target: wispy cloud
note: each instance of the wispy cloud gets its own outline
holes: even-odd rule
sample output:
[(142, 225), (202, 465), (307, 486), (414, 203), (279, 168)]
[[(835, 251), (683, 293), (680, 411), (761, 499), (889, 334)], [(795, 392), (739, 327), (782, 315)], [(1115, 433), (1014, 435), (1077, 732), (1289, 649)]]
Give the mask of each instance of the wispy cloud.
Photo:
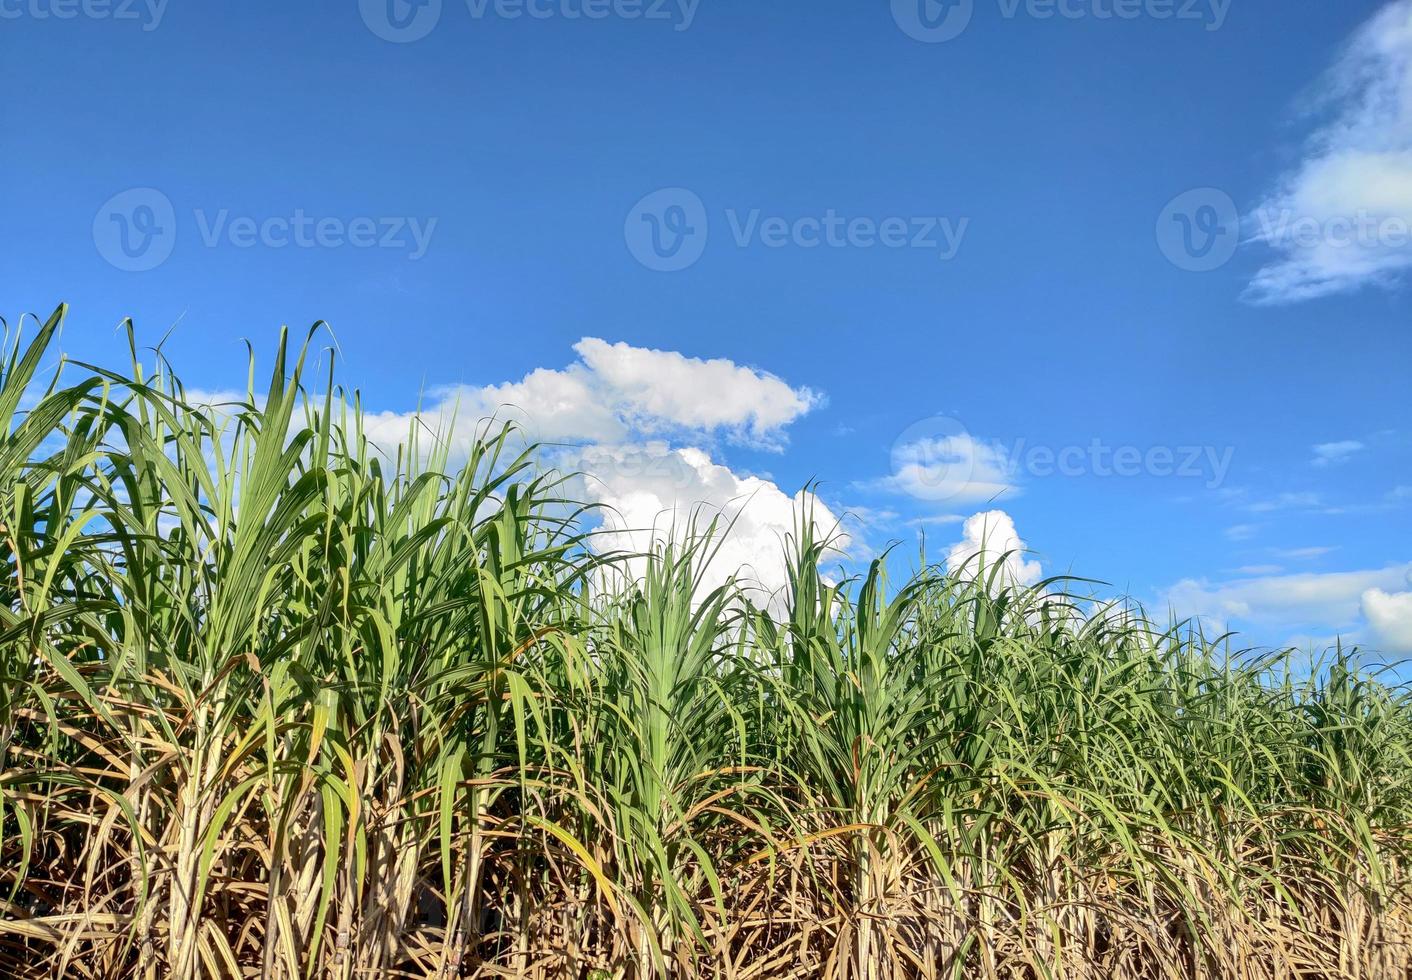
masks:
[(1336, 550), (1336, 547), (1328, 546), (1310, 546), (1301, 548), (1281, 549), (1275, 549), (1271, 552), (1281, 558), (1288, 560), (1306, 560), (1324, 556)]
[(964, 515), (956, 514), (938, 514), (912, 518), (905, 522), (908, 527), (940, 526), (961, 523), (966, 519)]
[(1246, 298), (1255, 303), (1289, 303), (1372, 285), (1387, 286), (1403, 282), (1412, 266), (1412, 0), (1393, 0), (1358, 31), (1333, 69), (1326, 75), (1308, 115), (1314, 126), (1300, 161), (1247, 219), (1253, 237), (1269, 246), (1274, 255), (1249, 284)]
[(1246, 509), (1254, 513), (1268, 513), (1285, 510), (1314, 508), (1320, 505), (1322, 499), (1320, 494), (1311, 492), (1285, 492), (1270, 498), (1253, 502), (1246, 505)]
[(1319, 444), (1312, 447), (1313, 457), (1310, 464), (1317, 467), (1326, 467), (1347, 461), (1350, 457), (1366, 448), (1363, 442), (1355, 440), (1344, 440), (1334, 442)]

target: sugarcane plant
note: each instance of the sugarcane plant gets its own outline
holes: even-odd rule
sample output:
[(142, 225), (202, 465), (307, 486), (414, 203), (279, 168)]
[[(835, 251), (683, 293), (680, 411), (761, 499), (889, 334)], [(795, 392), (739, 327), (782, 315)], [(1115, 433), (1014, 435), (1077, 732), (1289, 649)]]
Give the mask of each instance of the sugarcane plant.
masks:
[(357, 393), (340, 388), (319, 325), (301, 337), (280, 336), (267, 366), (251, 352), (246, 390), (221, 402), (188, 390), (162, 354), (140, 355), (130, 324), (127, 363), (117, 368), (69, 361), (55, 353), (64, 307), (6, 330), (0, 373), (0, 968), (11, 977), (160, 978), (232, 977), (821, 978), (1393, 978), (1412, 971), (1407, 855), (1412, 825), (1412, 701), (1397, 669), (1340, 645), (1312, 665), (1291, 651), (1246, 651), (1192, 623), (1159, 623), (1130, 601), (1095, 601), (1090, 582), (1016, 582), (1007, 556), (901, 574), (894, 553), (858, 565), (806, 507), (780, 548), (788, 587), (769, 596), (721, 564), (731, 522), (702, 510), (658, 530), (644, 554), (600, 547), (601, 516), (514, 426), (417, 418), (400, 441), (373, 440)]

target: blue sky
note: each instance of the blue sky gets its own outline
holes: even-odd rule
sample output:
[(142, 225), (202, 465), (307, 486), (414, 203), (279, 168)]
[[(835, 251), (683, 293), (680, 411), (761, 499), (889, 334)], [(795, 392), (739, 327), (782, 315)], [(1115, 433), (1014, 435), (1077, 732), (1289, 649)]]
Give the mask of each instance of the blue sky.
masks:
[(827, 514), (849, 514), (856, 558), (925, 530), (930, 558), (943, 561), (984, 537), (1030, 548), (1017, 576), (1076, 572), (1155, 604), (1238, 628), (1250, 644), (1323, 643), (1338, 634), (1391, 653), (1412, 653), (1412, 239), (1412, 1), (1293, 4), (1272, 0), (882, 0), (669, 0), (359, 0), (219, 5), (164, 0), (0, 0), (0, 116), (10, 137), (0, 192), (0, 310), (8, 319), (72, 303), (63, 348), (78, 358), (121, 359), (117, 323), (130, 314), (149, 343), (176, 327), (165, 348), (191, 384), (217, 392), (244, 384), (244, 337), (267, 354), (280, 325), (330, 321), (343, 351), (342, 374), (394, 433), (420, 404), (441, 416), (514, 402), (538, 434), (578, 445), (564, 457), (594, 475), (589, 492), (625, 513), (623, 533), (684, 502), (752, 497), (733, 558), (761, 565), (803, 484), (817, 478)]

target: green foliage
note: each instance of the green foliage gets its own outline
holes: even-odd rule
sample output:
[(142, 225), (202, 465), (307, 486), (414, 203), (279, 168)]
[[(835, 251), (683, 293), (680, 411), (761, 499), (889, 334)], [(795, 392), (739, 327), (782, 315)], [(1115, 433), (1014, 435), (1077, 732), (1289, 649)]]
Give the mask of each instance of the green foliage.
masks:
[(358, 401), (322, 378), (318, 397), (304, 381), (308, 348), (282, 337), (266, 384), (232, 405), (195, 405), (165, 362), (117, 371), (62, 363), (47, 383), (38, 377), (64, 314), (62, 307), (26, 344), (15, 335), (0, 360), (0, 970), (17, 977), (833, 977), (1392, 977), (1408, 972), (1412, 717), (1406, 689), (1363, 670), (1341, 649), (1316, 671), (1296, 671), (1288, 654), (1234, 654), (1190, 628), (1160, 628), (1127, 606), (1091, 609), (1066, 597), (1062, 581), (1019, 590), (992, 569), (962, 575), (929, 568), (895, 585), (877, 560), (854, 582), (827, 577), (828, 546), (806, 515), (786, 547), (790, 587), (762, 608), (733, 583), (707, 590), (702, 575), (727, 527), (692, 528), (647, 556), (594, 556), (579, 507), (506, 429), (485, 428), (453, 462), (451, 433), (414, 431), (391, 461), (364, 439)]

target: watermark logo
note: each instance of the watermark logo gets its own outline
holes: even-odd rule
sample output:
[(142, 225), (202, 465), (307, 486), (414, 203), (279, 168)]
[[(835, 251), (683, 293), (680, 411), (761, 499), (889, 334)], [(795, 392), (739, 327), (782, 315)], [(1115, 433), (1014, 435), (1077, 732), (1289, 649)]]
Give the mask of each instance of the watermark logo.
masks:
[[(940, 501), (963, 497), (972, 499), (995, 495), (1009, 488), (1003, 471), (987, 458), (978, 458), (978, 444), (957, 419), (943, 416), (936, 416), (915, 422), (900, 434), (891, 448), (891, 483), (918, 499)], [(992, 492), (987, 492), (987, 485), (991, 485)]]
[(698, 463), (699, 450), (683, 448), (675, 450), (667, 441), (652, 440), (637, 444), (597, 444), (563, 452), (557, 460), (565, 472), (576, 471), (583, 474), (596, 499), (618, 498), (640, 491), (659, 493), (669, 490), (679, 492), (699, 485), (702, 478)]
[[(1098, 21), (1147, 19), (1161, 21), (1182, 21), (1200, 23), (1207, 32), (1219, 30), (1225, 24), (1233, 0), (996, 0), (1000, 17), (1005, 20), (1027, 19), (1039, 21), (1057, 20), (1070, 21), (1091, 20)], [(893, 19), (902, 31), (915, 40), (932, 43), (952, 40), (964, 32), (973, 18), (975, 0), (891, 0)]]
[(416, 261), (427, 253), (439, 219), (401, 216), (383, 217), (361, 216), (350, 218), (311, 215), (301, 208), (290, 213), (259, 216), (236, 214), (227, 208), (211, 210), (200, 208), (179, 214), (166, 194), (152, 188), (136, 188), (114, 195), (96, 212), (92, 228), (93, 239), (101, 257), (120, 270), (136, 272), (152, 270), (166, 261), (174, 251), (180, 224), (189, 218), (199, 243), (205, 248), (332, 249), (383, 249), (406, 252), (409, 260)]
[(1167, 259), (1179, 269), (1196, 272), (1209, 272), (1224, 266), (1235, 254), (1240, 240), (1240, 219), (1237, 207), (1230, 195), (1218, 189), (1208, 187), (1189, 190), (1170, 201), (1158, 216), (1155, 230), (1158, 246)]
[(704, 252), (708, 238), (709, 222), (704, 203), (695, 193), (683, 188), (665, 188), (649, 194), (640, 200), (628, 214), (624, 227), (624, 236), (630, 253), (644, 266), (655, 271), (669, 272), (680, 271), (694, 264)]
[[(1323, 200), (1313, 200), (1295, 208), (1289, 199), (1277, 199), (1241, 216), (1229, 193), (1208, 187), (1187, 191), (1170, 201), (1158, 217), (1156, 228), (1157, 243), (1163, 254), (1177, 267), (1188, 271), (1207, 272), (1225, 266), (1242, 246), (1258, 243), (1283, 254), (1285, 262), (1297, 264), (1309, 274), (1371, 272), (1398, 263), (1412, 250), (1412, 217), (1393, 211), (1356, 210), (1340, 211)], [(1266, 268), (1252, 284), (1252, 294), (1258, 297), (1264, 289), (1262, 281), (1271, 271)]]
[(1181, 21), (1199, 23), (1209, 32), (1218, 31), (1225, 23), (1233, 0), (998, 0), (1002, 18), (1012, 20), (1022, 16), (1036, 20), (1064, 19), (1069, 21), (1090, 20), (1132, 20)]
[(956, 257), (969, 225), (969, 218), (954, 219), (936, 216), (890, 216), (879, 219), (868, 216), (847, 217), (830, 208), (820, 214), (793, 217), (764, 216), (758, 208), (742, 213), (727, 208), (726, 214), (736, 247), (745, 248), (757, 243), (767, 248), (852, 248), (921, 249), (935, 252), (942, 261)]
[(0, 0), (0, 20), (30, 20), (34, 21), (86, 19), (137, 22), (145, 33), (159, 28), (166, 11), (168, 0)]
[(527, 17), (534, 20), (638, 20), (671, 22), (677, 32), (688, 30), (694, 21), (701, 0), (466, 0), (472, 18), (478, 20), (490, 17), (506, 20), (515, 20)]
[(1379, 214), (1363, 209), (1351, 214), (1335, 215), (1300, 215), (1292, 209), (1267, 207), (1256, 211), (1254, 217), (1258, 226), (1257, 239), (1273, 247), (1286, 250), (1332, 250), (1336, 252), (1350, 250), (1377, 251), (1405, 249), (1412, 245), (1412, 219), (1396, 214)]
[(171, 254), (176, 244), (177, 226), (175, 210), (169, 197), (154, 188), (135, 188), (117, 194), (104, 203), (95, 216), (92, 228), (93, 239), (100, 255), (113, 266), (123, 271), (134, 272), (148, 271), (162, 264)]
[[(467, 10), (472, 20), (541, 21), (553, 19), (569, 21), (652, 21), (670, 23), (676, 32), (688, 30), (694, 22), (701, 0), (464, 0)], [(396, 43), (407, 43), (425, 38), (440, 22), (444, 0), (359, 0), (360, 13), (366, 26), (377, 37)]]
[(961, 35), (969, 25), (974, 13), (974, 0), (892, 0), (891, 4), (894, 21), (903, 32), (915, 40), (930, 43), (937, 43), (951, 40)]
[(409, 43), (426, 37), (437, 25), (441, 17), (443, 0), (359, 0), (360, 13), (365, 24), (373, 34), (384, 40), (395, 43)]
[[(817, 213), (790, 216), (767, 214), (758, 207), (743, 211), (728, 207), (722, 214), (732, 242), (737, 248), (797, 249), (914, 249), (934, 252), (943, 262), (956, 257), (969, 226), (969, 219), (932, 216), (847, 216), (830, 207)], [(698, 261), (705, 250), (710, 219), (701, 198), (685, 188), (668, 188), (648, 194), (630, 211), (623, 230), (629, 251), (643, 266), (656, 271), (681, 271)]]
[(1059, 446), (1035, 443), (1023, 438), (1007, 443), (975, 437), (955, 418), (937, 416), (916, 422), (899, 435), (891, 450), (891, 474), (884, 484), (918, 499), (934, 501), (955, 500), (971, 502), (994, 499), (1018, 490), (1026, 478), (1170, 478), (1199, 480), (1212, 491), (1225, 483), (1234, 455), (1234, 448), (1209, 445), (1114, 445), (1096, 436), (1087, 442)]

